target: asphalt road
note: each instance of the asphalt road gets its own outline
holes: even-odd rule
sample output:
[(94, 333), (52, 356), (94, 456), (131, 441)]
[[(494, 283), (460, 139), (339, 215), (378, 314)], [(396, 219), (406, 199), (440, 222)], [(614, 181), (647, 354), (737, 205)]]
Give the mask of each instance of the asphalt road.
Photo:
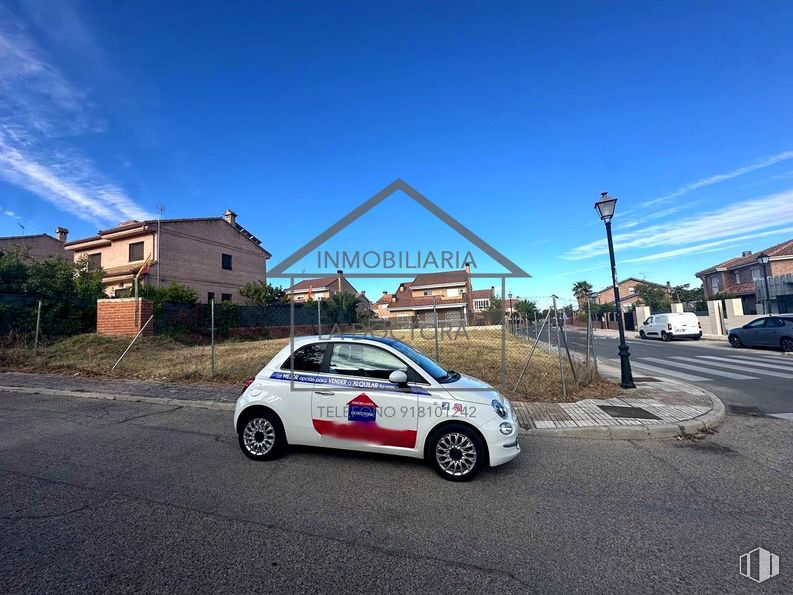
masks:
[[(793, 425), (783, 420), (731, 416), (720, 432), (701, 441), (601, 441), (551, 437), (523, 437), (523, 456), (464, 485), (444, 481), (419, 462), (353, 453), (300, 449), (272, 463), (253, 463), (239, 452), (229, 413), (124, 402), (0, 393), (0, 592), (252, 591), (445, 592), (791, 592), (793, 585)], [(782, 574), (759, 586), (738, 575), (739, 555), (761, 545), (780, 556)]]
[[(780, 351), (751, 349), (733, 349), (727, 342), (678, 340), (665, 343), (659, 340), (628, 339), (628, 344), (633, 365), (633, 375), (639, 377), (666, 376), (676, 378), (711, 390), (728, 405), (757, 408), (760, 414), (790, 414), (793, 420), (793, 357), (782, 355)], [(617, 338), (596, 336), (595, 344), (599, 361), (605, 360), (614, 365), (619, 365)], [(584, 331), (568, 330), (568, 342), (571, 348), (582, 352), (586, 351), (586, 336)], [(556, 344), (556, 330), (552, 334), (552, 345)]]

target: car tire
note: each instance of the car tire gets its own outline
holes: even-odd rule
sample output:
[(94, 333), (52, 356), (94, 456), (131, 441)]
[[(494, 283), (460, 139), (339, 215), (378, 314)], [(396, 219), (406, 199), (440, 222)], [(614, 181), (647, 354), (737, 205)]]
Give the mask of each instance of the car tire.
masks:
[(701, 336), (695, 336), (691, 338), (695, 341), (699, 341), (701, 338)]
[(672, 337), (671, 335), (664, 331), (662, 331), (661, 336), (662, 341), (667, 342), (671, 341)]
[(784, 353), (788, 353), (793, 352), (793, 337), (783, 337), (780, 342), (781, 349)]
[(639, 334), (640, 338), (643, 340), (645, 340), (647, 337), (644, 331), (642, 329)]
[(743, 344), (740, 338), (736, 335), (729, 335), (728, 340), (730, 344), (733, 348), (739, 348), (743, 347)]
[(476, 476), (485, 462), (486, 450), (482, 440), (476, 432), (464, 424), (449, 424), (441, 427), (432, 434), (429, 440), (427, 451), (428, 461), (440, 476), (449, 481), (462, 482), (471, 480)]
[(281, 455), (286, 445), (286, 438), (281, 421), (274, 412), (264, 409), (258, 409), (246, 415), (239, 424), (238, 440), (241, 449), (248, 458), (259, 461), (272, 460)]

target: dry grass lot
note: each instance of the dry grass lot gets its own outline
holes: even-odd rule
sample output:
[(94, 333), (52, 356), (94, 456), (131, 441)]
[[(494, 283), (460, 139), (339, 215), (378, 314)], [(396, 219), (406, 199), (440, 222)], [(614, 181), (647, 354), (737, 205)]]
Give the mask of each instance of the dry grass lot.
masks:
[[(156, 337), (142, 340), (133, 347), (115, 371), (109, 371), (128, 344), (129, 339), (87, 334), (64, 339), (42, 349), (34, 362), (28, 349), (0, 349), (0, 367), (9, 370), (64, 372), (95, 376), (121, 377), (175, 382), (211, 381), (226, 383), (239, 383), (252, 376), (284, 346), (288, 343), (288, 339), (220, 343), (216, 347), (216, 377), (211, 378), (209, 345), (185, 345), (167, 337)], [(536, 401), (563, 401), (557, 356), (537, 350), (518, 390), (513, 390), (530, 348), (525, 339), (507, 336), (506, 347), (506, 386), (501, 386), (501, 332), (497, 330), (481, 330), (473, 328), (459, 334), (442, 334), (439, 340), (440, 363), (445, 367), (477, 377), (498, 387), (511, 399)], [(569, 401), (587, 398), (607, 398), (617, 394), (618, 387), (597, 377), (581, 363), (575, 363), (579, 384), (573, 388), (569, 364), (564, 360)], [(430, 332), (394, 331), (394, 336), (430, 356), (434, 355), (434, 335)]]

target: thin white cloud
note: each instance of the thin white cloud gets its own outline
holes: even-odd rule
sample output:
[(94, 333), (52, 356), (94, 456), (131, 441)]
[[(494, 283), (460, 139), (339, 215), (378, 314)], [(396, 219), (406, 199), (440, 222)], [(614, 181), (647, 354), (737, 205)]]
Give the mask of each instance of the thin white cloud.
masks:
[(58, 208), (85, 220), (100, 223), (116, 223), (121, 220), (152, 217), (120, 188), (98, 172), (92, 161), (68, 146), (66, 139), (82, 134), (103, 131), (105, 123), (86, 93), (73, 85), (47, 60), (23, 27), (8, 10), (0, 7), (0, 179), (40, 196)]
[[(634, 231), (614, 235), (615, 250), (620, 251), (668, 246), (684, 246), (697, 242), (716, 240), (751, 234), (755, 236), (759, 233), (787, 225), (793, 225), (793, 189), (784, 192), (739, 202), (721, 209), (676, 221), (674, 225), (658, 224)], [(599, 240), (576, 247), (562, 256), (568, 260), (581, 260), (608, 253), (606, 240)]]
[(683, 186), (671, 193), (643, 203), (641, 206), (649, 206), (663, 202), (683, 195), (694, 190), (738, 177), (757, 170), (765, 168), (786, 160), (793, 159), (793, 151), (784, 151), (726, 173), (719, 174), (704, 178)]
[(667, 259), (694, 253), (708, 253), (720, 250), (725, 246), (742, 244), (759, 238), (777, 235), (793, 233), (793, 227), (783, 227), (785, 228), (775, 229), (749, 235), (738, 236), (716, 241), (698, 244), (681, 248), (643, 256), (625, 259), (621, 262), (629, 263), (655, 261)]

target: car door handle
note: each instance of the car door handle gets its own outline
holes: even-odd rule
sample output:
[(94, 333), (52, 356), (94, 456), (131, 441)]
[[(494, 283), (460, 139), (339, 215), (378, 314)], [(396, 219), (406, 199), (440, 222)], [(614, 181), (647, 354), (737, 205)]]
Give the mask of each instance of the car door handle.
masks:
[(326, 391), (316, 391), (315, 390), (316, 394), (326, 396), (331, 396), (335, 394), (334, 392)]

